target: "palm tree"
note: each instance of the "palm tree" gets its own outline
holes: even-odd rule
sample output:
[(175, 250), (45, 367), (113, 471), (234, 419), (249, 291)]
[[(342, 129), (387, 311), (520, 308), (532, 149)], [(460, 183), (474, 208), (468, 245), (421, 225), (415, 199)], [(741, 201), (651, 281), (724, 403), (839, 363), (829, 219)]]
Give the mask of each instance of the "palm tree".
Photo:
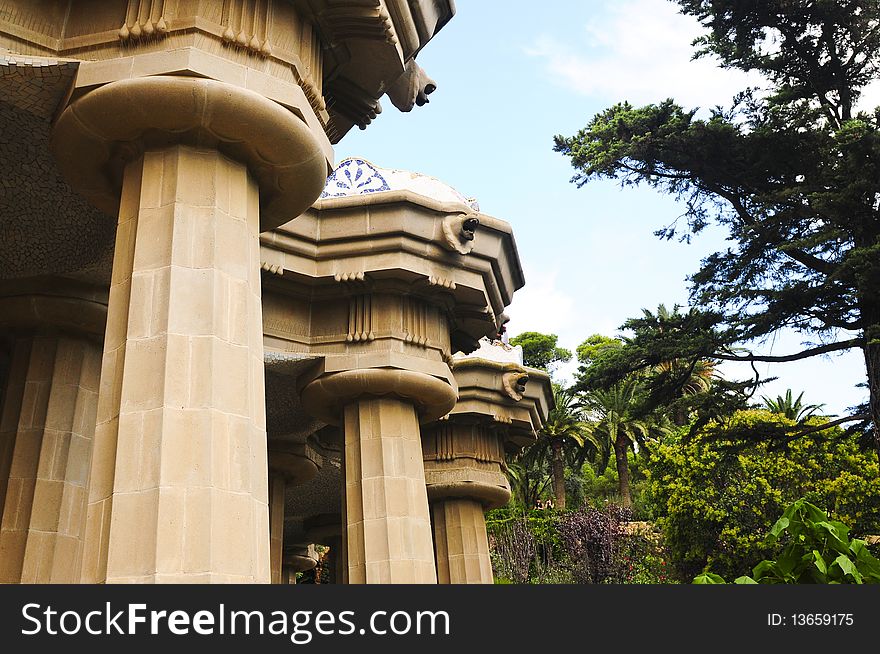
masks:
[(632, 503), (628, 463), (628, 451), (638, 447), (645, 448), (648, 441), (669, 431), (665, 424), (669, 420), (653, 415), (643, 416), (639, 411), (639, 393), (641, 389), (641, 381), (636, 375), (621, 381), (607, 389), (596, 389), (588, 391), (583, 396), (582, 405), (594, 422), (591, 430), (594, 442), (607, 451), (613, 450), (618, 474), (618, 488), (621, 502), (624, 507), (631, 507)]
[(762, 400), (766, 409), (774, 413), (782, 415), (788, 419), (796, 422), (800, 422), (814, 415), (824, 407), (824, 404), (805, 404), (801, 401), (805, 392), (801, 392), (798, 397), (793, 399), (793, 393), (791, 389), (787, 389), (785, 396), (779, 396), (774, 400), (762, 395)]
[[(689, 419), (687, 406), (676, 400), (708, 392), (719, 375), (716, 369), (717, 361), (699, 359), (692, 362), (682, 359), (672, 359), (658, 363), (650, 372), (649, 376), (654, 384), (673, 384), (673, 390), (670, 398), (672, 405), (672, 418), (676, 426), (680, 427), (687, 424)], [(683, 318), (678, 306), (671, 311), (663, 304), (659, 304), (656, 315), (649, 310), (642, 309), (645, 320), (653, 321), (658, 325), (657, 329), (661, 333), (668, 330), (667, 325)]]
[(549, 478), (545, 473), (543, 465), (535, 465), (528, 461), (522, 456), (517, 460), (509, 461), (504, 464), (504, 470), (509, 480), (514, 504), (527, 510), (536, 507), (547, 485)]
[(566, 506), (565, 475), (565, 466), (578, 460), (582, 461), (596, 443), (591, 439), (590, 426), (584, 418), (580, 404), (574, 391), (554, 383), (553, 390), (554, 408), (550, 411), (544, 426), (537, 432), (537, 440), (523, 455), (521, 459), (525, 467), (543, 466), (549, 459), (556, 508), (564, 510)]

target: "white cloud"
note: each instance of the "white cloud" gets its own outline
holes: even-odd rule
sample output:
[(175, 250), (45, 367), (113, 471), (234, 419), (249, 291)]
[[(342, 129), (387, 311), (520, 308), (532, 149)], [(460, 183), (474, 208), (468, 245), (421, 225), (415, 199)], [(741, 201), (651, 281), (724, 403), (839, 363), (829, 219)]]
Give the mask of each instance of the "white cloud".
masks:
[(532, 269), (526, 269), (527, 277), (527, 285), (515, 294), (513, 301), (506, 311), (511, 320), (507, 327), (511, 337), (526, 331), (561, 334), (572, 331), (575, 326), (575, 312), (576, 300), (562, 291), (557, 281), (558, 273)]
[[(527, 282), (525, 287), (516, 293), (512, 303), (505, 311), (512, 320), (508, 324), (508, 336), (513, 337), (528, 330), (559, 335), (558, 345), (574, 352), (577, 346), (590, 335), (595, 333), (611, 335), (617, 333), (617, 326), (612, 320), (598, 319), (593, 314), (596, 302), (591, 300), (591, 288), (585, 282), (579, 286), (580, 300), (562, 290), (558, 270), (548, 270), (526, 265), (525, 270)], [(554, 372), (554, 378), (567, 384), (572, 382), (580, 364), (573, 356), (570, 362), (559, 365)]]
[(548, 35), (540, 36), (525, 53), (546, 60), (548, 72), (555, 81), (580, 94), (606, 101), (628, 100), (637, 105), (656, 102), (671, 96), (685, 106), (712, 107), (719, 104), (728, 104), (733, 95), (746, 87), (760, 85), (760, 78), (737, 71), (724, 71), (711, 59), (691, 60), (694, 50), (690, 43), (703, 31), (696, 19), (678, 14), (674, 4), (663, 0), (627, 0), (613, 4), (601, 18), (590, 22), (586, 27), (584, 41), (576, 45), (562, 42)]
[(865, 88), (863, 94), (858, 103), (858, 108), (869, 112), (873, 111), (876, 107), (880, 107), (880, 80), (875, 80)]

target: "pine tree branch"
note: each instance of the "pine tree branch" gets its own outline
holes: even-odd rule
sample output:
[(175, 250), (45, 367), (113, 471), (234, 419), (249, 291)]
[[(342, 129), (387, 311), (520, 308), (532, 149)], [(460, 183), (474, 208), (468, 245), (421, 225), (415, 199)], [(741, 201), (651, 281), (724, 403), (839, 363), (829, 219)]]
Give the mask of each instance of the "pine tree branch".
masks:
[[(828, 275), (834, 273), (837, 266), (799, 249), (792, 248), (780, 249), (781, 252), (801, 264), (817, 272)], [(742, 221), (760, 233), (765, 235), (766, 231), (761, 223), (751, 215), (738, 196), (731, 192), (719, 187), (707, 189), (712, 192), (727, 200), (733, 207)]]
[(774, 450), (779, 449), (796, 440), (810, 434), (820, 432), (845, 423), (868, 420), (872, 417), (868, 414), (856, 414), (858, 415), (849, 416), (825, 423), (807, 428), (775, 444), (769, 449)]
[(808, 349), (791, 355), (771, 356), (753, 355), (755, 354), (743, 355), (735, 355), (716, 353), (709, 355), (713, 358), (728, 361), (779, 363), (796, 361), (831, 352), (844, 350), (863, 345), (865, 340), (862, 337), (848, 340)]

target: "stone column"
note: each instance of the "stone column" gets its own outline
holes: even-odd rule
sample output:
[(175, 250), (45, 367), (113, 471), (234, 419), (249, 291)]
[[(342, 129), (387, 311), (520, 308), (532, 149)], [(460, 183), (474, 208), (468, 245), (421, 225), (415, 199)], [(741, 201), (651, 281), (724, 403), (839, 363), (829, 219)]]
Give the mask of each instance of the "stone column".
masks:
[(438, 583), (445, 584), (492, 584), (494, 580), (491, 565), (483, 505), (475, 500), (460, 498), (449, 498), (431, 503), (437, 565)]
[(269, 515), (270, 541), (270, 584), (283, 584), (282, 577), (283, 567), (282, 562), (284, 522), (284, 507), (286, 484), (283, 475), (273, 472), (270, 468), (269, 479), (269, 492), (270, 496)]
[[(110, 301), (98, 429), (102, 439), (113, 430), (117, 436), (112, 496), (94, 502), (89, 516), (91, 529), (108, 529), (106, 581), (268, 581), (266, 459), (259, 265), (259, 189), (245, 167), (215, 151), (176, 146), (148, 153), (126, 168)], [(93, 491), (108, 490), (105, 482), (93, 487)], [(89, 569), (99, 561), (88, 559)]]
[(320, 468), (320, 456), (309, 446), (303, 443), (274, 440), (269, 440), (270, 511), (269, 517), (270, 535), (270, 558), (271, 584), (286, 583), (283, 563), (286, 491), (288, 487), (303, 484), (314, 478)]
[(501, 468), (503, 450), (500, 435), (493, 429), (464, 417), (452, 415), (426, 431), (423, 441), (428, 495), (431, 502), (438, 577), (439, 584), (492, 584), (493, 579), (484, 514), (485, 510), (505, 505), (510, 499), (509, 483)]
[(67, 180), (97, 206), (115, 212), (121, 188), (90, 489), (83, 582), (266, 582), (270, 581), (267, 465), (260, 276), (259, 233), (297, 216), (321, 191), (327, 162), (309, 129), (294, 114), (256, 93), (212, 80), (156, 76), (112, 82), (81, 97), (63, 112), (53, 134), (53, 149)]
[(437, 583), (421, 446), (419, 421), (426, 413), (435, 419), (449, 410), (455, 403), (455, 389), (443, 380), (419, 372), (388, 369), (363, 369), (330, 374), (311, 382), (303, 391), (303, 404), (319, 417), (324, 416), (332, 423), (334, 407), (342, 408), (344, 439), (343, 477), (344, 481), (343, 522), (346, 530), (347, 582), (352, 584), (375, 583)]
[(0, 471), (2, 498), (0, 529), (0, 583), (70, 583), (78, 581), (86, 504), (88, 463), (94, 429), (100, 369), (100, 347), (89, 340), (62, 336), (35, 336), (15, 339), (0, 421)]
[(332, 584), (347, 584), (347, 557), (344, 550), (345, 544), (344, 540), (340, 534), (328, 539), (327, 545), (330, 549), (328, 557), (332, 575)]

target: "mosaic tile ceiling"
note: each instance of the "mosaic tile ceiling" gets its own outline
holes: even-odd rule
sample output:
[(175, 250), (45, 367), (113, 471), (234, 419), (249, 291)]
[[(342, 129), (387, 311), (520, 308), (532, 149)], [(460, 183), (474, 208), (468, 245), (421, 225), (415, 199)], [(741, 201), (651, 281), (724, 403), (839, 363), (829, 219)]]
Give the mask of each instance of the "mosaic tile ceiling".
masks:
[(32, 57), (23, 57), (0, 52), (0, 279), (20, 278), (34, 275), (71, 272), (90, 267), (102, 260), (111, 249), (115, 231), (115, 220), (92, 208), (62, 180), (49, 150), (50, 121), (68, 91), (76, 73), (77, 63)]

